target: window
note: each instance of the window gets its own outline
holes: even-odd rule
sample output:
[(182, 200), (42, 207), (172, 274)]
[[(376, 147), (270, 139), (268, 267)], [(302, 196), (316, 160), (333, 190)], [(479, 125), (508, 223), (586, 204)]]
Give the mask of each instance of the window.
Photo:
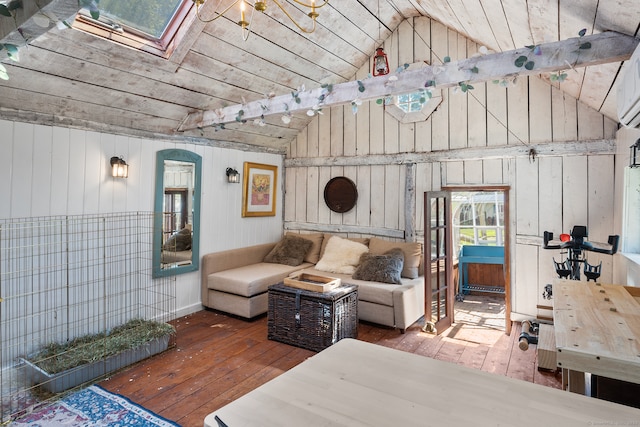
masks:
[(173, 50), (178, 32), (194, 3), (190, 0), (148, 0), (134, 1), (112, 0), (101, 0), (99, 4), (99, 19), (94, 19), (88, 9), (84, 8), (77, 14), (73, 27), (100, 37), (159, 56), (168, 57)]
[[(638, 219), (640, 216), (640, 168), (634, 167), (626, 167), (624, 173), (624, 190), (623, 213), (623, 230), (622, 228), (623, 240), (622, 251), (627, 254), (640, 254), (640, 222)], [(638, 257), (636, 262), (640, 262), (640, 257)]]
[(504, 246), (504, 194), (500, 191), (482, 191), (480, 192), (452, 192), (452, 200), (454, 252), (457, 256), (462, 245), (477, 245)]
[(395, 105), (397, 106), (406, 113), (417, 112), (421, 111), (424, 105), (429, 99), (425, 91), (417, 91), (415, 92), (396, 96)]

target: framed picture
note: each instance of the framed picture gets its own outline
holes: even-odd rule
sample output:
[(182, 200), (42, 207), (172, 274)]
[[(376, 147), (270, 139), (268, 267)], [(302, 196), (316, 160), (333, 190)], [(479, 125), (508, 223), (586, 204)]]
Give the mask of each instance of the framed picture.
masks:
[(268, 216), (275, 216), (276, 206), (277, 170), (277, 166), (247, 162), (244, 163), (243, 186), (243, 200), (242, 217)]

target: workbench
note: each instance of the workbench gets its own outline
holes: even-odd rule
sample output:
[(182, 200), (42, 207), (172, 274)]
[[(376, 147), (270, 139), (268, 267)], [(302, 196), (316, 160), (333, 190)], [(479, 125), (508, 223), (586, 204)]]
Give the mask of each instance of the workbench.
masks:
[(553, 284), (553, 303), (554, 325), (557, 353), (557, 364), (563, 371), (563, 377), (569, 391), (584, 392), (584, 373), (640, 384), (640, 288), (592, 282), (556, 279)]
[(394, 426), (413, 427), (436, 426), (440, 427), (497, 426), (560, 426), (635, 425), (640, 419), (640, 409), (633, 408), (540, 385), (370, 343), (346, 338), (315, 355), (290, 370), (207, 416), (204, 421), (204, 427), (219, 427), (217, 416), (226, 426), (296, 426), (314, 427), (319, 426)]

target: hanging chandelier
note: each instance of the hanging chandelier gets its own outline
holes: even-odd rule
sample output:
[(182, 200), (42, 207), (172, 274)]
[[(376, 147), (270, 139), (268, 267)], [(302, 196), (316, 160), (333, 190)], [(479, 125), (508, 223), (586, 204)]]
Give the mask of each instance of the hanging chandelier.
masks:
[[(267, 8), (268, 0), (256, 0), (253, 4), (245, 0), (236, 0), (221, 10), (221, 6), (226, 0), (219, 0), (213, 13), (213, 17), (207, 19), (201, 16), (200, 7), (204, 4), (206, 0), (192, 0), (196, 5), (196, 15), (200, 21), (207, 23), (215, 20), (223, 16), (233, 9), (239, 3), (240, 19), (236, 22), (242, 29), (242, 34), (243, 40), (247, 40), (251, 32), (251, 26), (253, 19), (253, 15), (255, 11), (264, 12)], [(311, 20), (311, 27), (304, 27), (297, 22), (293, 17), (278, 0), (271, 0), (289, 19), (299, 30), (305, 33), (313, 33), (316, 28), (316, 20), (319, 14), (316, 10), (327, 4), (330, 0), (323, 0), (320, 4), (316, 4), (316, 0), (310, 0), (310, 4), (299, 0), (292, 0), (297, 4), (311, 10), (306, 14)], [(251, 8), (247, 22), (247, 4)]]

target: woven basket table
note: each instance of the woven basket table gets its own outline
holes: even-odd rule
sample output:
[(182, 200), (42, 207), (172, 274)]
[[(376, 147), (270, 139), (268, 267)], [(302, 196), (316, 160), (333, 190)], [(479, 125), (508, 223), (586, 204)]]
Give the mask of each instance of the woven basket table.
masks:
[(358, 317), (357, 312), (357, 285), (342, 285), (328, 292), (316, 292), (289, 287), (281, 283), (268, 287), (268, 339), (277, 341), (315, 351), (320, 351), (344, 338), (357, 338)]

